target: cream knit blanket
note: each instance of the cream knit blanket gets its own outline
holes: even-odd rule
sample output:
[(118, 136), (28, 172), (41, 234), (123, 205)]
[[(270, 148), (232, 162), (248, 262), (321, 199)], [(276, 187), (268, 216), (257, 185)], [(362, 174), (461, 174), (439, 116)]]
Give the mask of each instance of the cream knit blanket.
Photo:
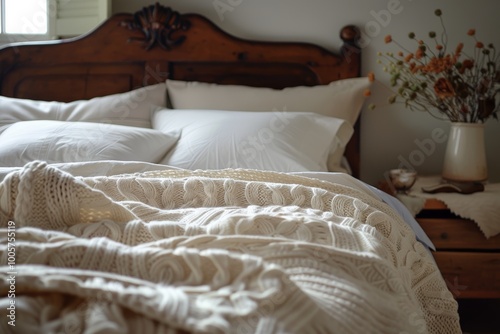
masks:
[[(115, 177), (75, 177), (43, 163), (33, 162), (7, 176), (0, 184), (1, 267), (0, 332), (6, 333), (170, 333), (174, 330), (205, 333), (459, 333), (457, 307), (430, 255), (415, 238), (409, 227), (387, 206), (366, 194), (351, 188), (308, 178), (276, 173), (239, 170), (213, 171), (161, 171)], [(15, 231), (15, 264), (9, 252), (8, 233)], [(6, 308), (15, 300), (15, 327), (10, 324), (12, 312)], [(15, 297), (8, 295), (14, 287)]]

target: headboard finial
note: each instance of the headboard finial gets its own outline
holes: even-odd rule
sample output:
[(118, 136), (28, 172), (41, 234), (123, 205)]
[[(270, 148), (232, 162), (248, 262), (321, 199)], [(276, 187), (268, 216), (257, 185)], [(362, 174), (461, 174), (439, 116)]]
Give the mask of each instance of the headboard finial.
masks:
[(358, 42), (361, 38), (361, 33), (358, 27), (354, 25), (349, 25), (342, 28), (340, 32), (340, 37), (343, 41), (343, 45), (340, 52), (344, 59), (348, 64), (357, 64), (353, 65), (359, 70), (357, 74), (359, 77), (360, 73), (361, 49)]
[(185, 40), (185, 36), (181, 36), (175, 39), (171, 38), (173, 33), (180, 30), (188, 30), (191, 23), (178, 12), (173, 10), (169, 7), (162, 6), (158, 2), (147, 7), (144, 7), (133, 15), (133, 20), (125, 21), (121, 24), (132, 30), (138, 30), (142, 31), (145, 37), (141, 38), (131, 37), (128, 41), (141, 41), (147, 43), (146, 50), (151, 49), (157, 43), (164, 49), (169, 50), (173, 47), (179, 45)]
[(350, 44), (352, 45), (356, 45), (359, 40), (361, 36), (361, 34), (359, 28), (353, 25), (349, 25), (342, 28), (340, 33), (340, 37), (344, 43)]

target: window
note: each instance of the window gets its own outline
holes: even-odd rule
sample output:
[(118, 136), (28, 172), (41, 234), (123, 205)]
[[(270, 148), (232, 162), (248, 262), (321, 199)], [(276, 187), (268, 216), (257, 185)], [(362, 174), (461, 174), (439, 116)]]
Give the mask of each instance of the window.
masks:
[(49, 0), (0, 0), (0, 41), (4, 42), (13, 42), (33, 40), (45, 40), (51, 38), (50, 22), (48, 12)]
[(0, 43), (14, 42), (36, 40), (46, 40), (61, 37), (70, 37), (80, 35), (89, 32), (103, 21), (110, 16), (111, 10), (111, 0), (0, 0)]
[(52, 0), (55, 4), (54, 12), (56, 13), (55, 26), (56, 35), (66, 37), (80, 35), (88, 32), (97, 26), (110, 16), (111, 10), (111, 0)]

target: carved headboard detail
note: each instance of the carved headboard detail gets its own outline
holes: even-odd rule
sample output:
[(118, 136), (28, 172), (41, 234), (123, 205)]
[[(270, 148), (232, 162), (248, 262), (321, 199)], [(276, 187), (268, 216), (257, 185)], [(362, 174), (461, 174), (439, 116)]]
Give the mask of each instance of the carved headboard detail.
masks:
[(180, 30), (184, 31), (189, 29), (190, 24), (189, 20), (183, 17), (180, 13), (169, 8), (156, 3), (157, 4), (146, 7), (135, 13), (132, 20), (126, 20), (122, 22), (122, 24), (132, 30), (139, 30), (143, 32), (144, 38), (131, 37), (127, 41), (141, 41), (146, 43), (146, 51), (158, 44), (164, 49), (169, 50), (173, 47), (181, 44), (184, 40), (186, 36), (180, 36), (174, 39), (172, 38), (172, 34)]

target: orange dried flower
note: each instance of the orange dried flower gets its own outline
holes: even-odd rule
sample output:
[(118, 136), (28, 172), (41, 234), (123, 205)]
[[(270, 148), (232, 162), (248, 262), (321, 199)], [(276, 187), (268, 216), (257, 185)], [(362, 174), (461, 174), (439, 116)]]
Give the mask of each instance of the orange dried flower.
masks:
[(404, 57), (404, 53), (401, 51), (399, 51), (398, 54), (398, 56), (403, 57)]
[(440, 51), (443, 49), (443, 46), (438, 44), (437, 46), (436, 44), (436, 48), (439, 52)]
[(392, 41), (392, 36), (390, 35), (386, 35), (384, 40), (386, 44), (393, 42)]
[(459, 69), (459, 73), (462, 74), (467, 70), (470, 69), (472, 69), (474, 65), (474, 61), (470, 59), (467, 59), (463, 61), (460, 68)]
[(470, 59), (467, 59), (463, 61), (463, 67), (466, 69), (472, 69), (474, 65), (474, 61)]
[(463, 43), (459, 43), (456, 48), (455, 53), (458, 57), (460, 55), (463, 49), (464, 45)]
[(415, 58), (417, 59), (421, 59), (425, 54), (425, 52), (421, 49), (419, 47), (415, 53)]
[(482, 42), (478, 41), (477, 43), (476, 41), (476, 48), (480, 48), (480, 49), (484, 47), (484, 44)]
[(363, 94), (366, 98), (367, 97), (371, 96), (371, 91), (370, 89), (366, 89)]
[(467, 35), (472, 36), (474, 36), (476, 32), (475, 29), (469, 29), (467, 33)]
[(373, 72), (369, 72), (368, 75), (369, 82), (374, 82), (375, 80), (375, 76)]
[(436, 82), (434, 86), (434, 90), (436, 94), (440, 99), (444, 99), (449, 97), (453, 97), (455, 94), (452, 84), (445, 78), (439, 78)]
[(405, 62), (408, 62), (413, 59), (414, 55), (415, 54), (412, 53), (408, 54), (405, 58)]
[(446, 55), (445, 57), (435, 57), (431, 58), (429, 62), (424, 66), (422, 67), (422, 71), (426, 73), (440, 73), (446, 71), (447, 71), (452, 68), (454, 64), (453, 60), (450, 55)]

